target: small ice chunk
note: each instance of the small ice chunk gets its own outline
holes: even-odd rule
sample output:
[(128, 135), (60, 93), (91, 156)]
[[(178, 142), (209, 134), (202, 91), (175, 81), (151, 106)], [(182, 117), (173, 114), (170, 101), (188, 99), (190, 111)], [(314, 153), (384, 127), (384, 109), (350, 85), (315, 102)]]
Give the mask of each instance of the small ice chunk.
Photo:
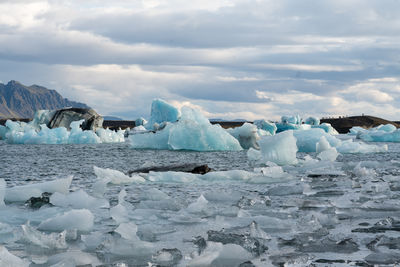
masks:
[(145, 182), (146, 180), (142, 177), (138, 175), (133, 175), (132, 177), (128, 176), (121, 172), (120, 171), (107, 168), (103, 169), (96, 166), (93, 166), (94, 172), (97, 177), (98, 178), (109, 183), (118, 185), (122, 184), (141, 183)]
[(127, 194), (125, 190), (123, 189), (122, 189), (119, 194), (118, 197), (118, 204), (110, 209), (110, 215), (117, 223), (121, 223), (129, 221), (128, 220), (127, 216), (128, 212), (126, 207), (125, 206), (126, 204), (124, 199)]
[(62, 233), (57, 233), (45, 234), (37, 230), (30, 226), (29, 222), (26, 224), (21, 226), (24, 234), (24, 238), (28, 241), (34, 244), (44, 248), (51, 249), (63, 249), (67, 248), (66, 239), (66, 231), (60, 232)]
[(240, 246), (235, 244), (228, 244), (224, 245), (220, 243), (207, 242), (207, 247), (200, 256), (196, 257), (187, 264), (191, 267), (208, 266), (222, 267), (229, 266), (237, 266), (240, 264), (253, 258), (253, 257), (250, 253)]
[(132, 222), (127, 222), (129, 223), (121, 223), (118, 227), (118, 228), (114, 230), (116, 232), (121, 235), (122, 238), (133, 241), (139, 240), (137, 234), (137, 232), (138, 228), (136, 224)]
[(11, 267), (27, 267), (30, 265), (27, 261), (23, 260), (16, 256), (10, 253), (7, 249), (7, 248), (1, 245), (0, 246), (0, 266)]
[(17, 186), (6, 189), (5, 196), (5, 201), (10, 202), (21, 202), (26, 201), (32, 197), (40, 197), (44, 192), (51, 193), (59, 192), (60, 193), (67, 194), (71, 183), (74, 176), (68, 176), (70, 177), (55, 180), (47, 182)]
[(325, 161), (335, 161), (339, 154), (336, 149), (337, 148), (333, 147), (319, 153), (317, 156), (320, 160)]
[(0, 179), (0, 207), (1, 207), (5, 205), (4, 200), (5, 193), (6, 187), (6, 183), (4, 179)]
[(285, 176), (286, 175), (287, 175), (283, 170), (281, 166), (272, 166), (268, 167), (256, 168), (253, 170), (258, 173), (262, 173), (263, 177), (264, 176), (275, 178), (280, 178)]
[(108, 200), (95, 198), (89, 195), (83, 190), (79, 190), (66, 195), (57, 192), (50, 196), (50, 203), (56, 206), (63, 207), (71, 207), (75, 209), (81, 209), (86, 208), (84, 209), (103, 208), (109, 208), (109, 204)]
[(103, 264), (98, 260), (98, 258), (88, 253), (87, 253), (80, 251), (69, 251), (57, 254), (56, 254), (50, 257), (49, 258), (47, 264), (55, 265), (60, 263), (64, 263), (58, 266), (71, 266), (69, 265), (67, 264), (73, 264), (72, 266), (98, 266)]
[(275, 163), (279, 165), (285, 165), (294, 164), (298, 162), (296, 156), (297, 150), (296, 139), (293, 135), (293, 131), (287, 131), (280, 133), (273, 136), (263, 136), (259, 141), (263, 161), (270, 161)]
[(44, 221), (39, 225), (38, 229), (42, 230), (51, 231), (55, 231), (72, 230), (76, 229), (79, 231), (85, 231), (83, 232), (89, 231), (92, 229), (94, 222), (94, 216), (89, 210), (85, 209), (81, 209), (77, 210), (72, 210), (48, 219)]
[(155, 188), (150, 188), (149, 191), (148, 189), (142, 199), (144, 200), (159, 201), (168, 200), (172, 198), (167, 195), (167, 194)]
[(208, 202), (206, 198), (202, 195), (200, 195), (200, 197), (194, 202), (188, 205), (187, 210), (188, 212), (193, 213), (205, 213), (207, 210), (207, 206)]

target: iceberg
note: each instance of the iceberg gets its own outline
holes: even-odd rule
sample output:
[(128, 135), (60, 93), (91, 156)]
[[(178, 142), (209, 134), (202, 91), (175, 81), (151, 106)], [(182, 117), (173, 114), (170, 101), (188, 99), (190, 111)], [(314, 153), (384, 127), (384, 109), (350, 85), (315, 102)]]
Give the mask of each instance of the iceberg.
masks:
[[(136, 149), (153, 149), (176, 150), (211, 151), (236, 150), (241, 150), (242, 148), (237, 140), (219, 125), (213, 125), (197, 110), (187, 107), (182, 107), (180, 118), (177, 122), (172, 123), (167, 121), (161, 122), (163, 127), (156, 129), (156, 132), (137, 133), (129, 136), (132, 147)], [(170, 106), (168, 106), (167, 113), (175, 114), (176, 116), (167, 116), (166, 119), (171, 120), (171, 117), (176, 118), (177, 114), (176, 112), (169, 111)], [(155, 118), (150, 120), (150, 122), (155, 121), (159, 122), (163, 118), (159, 116), (155, 116)], [(159, 100), (155, 100), (156, 103), (155, 107), (159, 107), (159, 103), (164, 103)], [(154, 114), (160, 114), (157, 110)], [(161, 107), (165, 108), (164, 104)]]
[(273, 123), (266, 121), (263, 119), (261, 120), (256, 120), (252, 123), (254, 124), (260, 129), (261, 129), (270, 133), (270, 135), (274, 135), (275, 134), (277, 130), (277, 126)]
[[(158, 126), (162, 123), (169, 122), (175, 122), (179, 120), (181, 115), (179, 110), (175, 107), (173, 106), (161, 99), (156, 99), (152, 101), (151, 112), (151, 116), (149, 122), (145, 124), (146, 129), (151, 130), (157, 130)], [(138, 124), (141, 125), (143, 124)]]
[(293, 134), (293, 131), (286, 131), (280, 133), (273, 136), (263, 136), (259, 141), (261, 153), (262, 160), (265, 162), (273, 162), (279, 165), (288, 165), (297, 163), (296, 155), (298, 148), (296, 144), (296, 139)]
[(244, 123), (242, 126), (234, 128), (230, 128), (226, 130), (241, 143), (240, 144), (243, 149), (255, 148), (259, 148), (257, 141), (264, 135), (270, 135), (270, 132), (264, 131), (266, 130), (259, 129), (256, 125), (248, 123)]
[(7, 120), (5, 126), (0, 126), (0, 137), (6, 140), (7, 143), (14, 144), (91, 144), (104, 143), (125, 142), (124, 134), (126, 131), (122, 130), (115, 132), (108, 129), (104, 129), (100, 128), (95, 132), (91, 130), (82, 130), (81, 128), (85, 121), (85, 120), (74, 121), (69, 124), (70, 132), (66, 127), (48, 128), (48, 121), (52, 116), (52, 112), (45, 110), (41, 110), (36, 112), (33, 120), (29, 123), (10, 121), (12, 120)]
[(297, 145), (299, 152), (316, 152), (316, 144), (320, 141), (322, 137), (325, 137), (330, 146), (335, 147), (339, 146), (341, 144), (341, 140), (325, 132), (324, 130), (316, 128), (311, 129), (302, 131), (294, 131), (293, 134), (296, 137), (297, 141)]
[(387, 125), (380, 125), (376, 127), (369, 129), (365, 129), (361, 127), (356, 126), (351, 128), (349, 131), (350, 131), (349, 135), (356, 135), (358, 139), (360, 139), (367, 142), (400, 142), (400, 130), (397, 129), (394, 125), (390, 124), (385, 124)]
[(305, 123), (311, 125), (316, 126), (320, 125), (320, 122), (319, 118), (313, 117), (312, 116), (308, 118), (305, 121)]

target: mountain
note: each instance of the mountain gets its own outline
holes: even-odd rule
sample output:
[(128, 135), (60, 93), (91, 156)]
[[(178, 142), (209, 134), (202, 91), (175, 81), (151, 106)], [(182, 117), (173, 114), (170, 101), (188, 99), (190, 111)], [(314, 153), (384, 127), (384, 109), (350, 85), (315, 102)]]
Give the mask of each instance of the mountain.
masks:
[(48, 89), (39, 85), (26, 86), (16, 81), (13, 80), (5, 84), (0, 83), (0, 118), (32, 118), (36, 111), (42, 109), (47, 109), (52, 110), (67, 107), (90, 108), (85, 104), (68, 100), (67, 98), (63, 98), (57, 91)]

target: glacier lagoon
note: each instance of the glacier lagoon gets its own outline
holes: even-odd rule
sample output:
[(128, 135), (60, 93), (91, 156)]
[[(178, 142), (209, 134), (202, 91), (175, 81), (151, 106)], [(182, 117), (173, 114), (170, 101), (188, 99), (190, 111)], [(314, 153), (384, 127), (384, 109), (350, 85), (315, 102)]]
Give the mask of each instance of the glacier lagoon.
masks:
[[(0, 140), (0, 172), (7, 185), (0, 184), (0, 196), (7, 202), (0, 207), (0, 265), (9, 263), (15, 266), (77, 266), (81, 265), (104, 266), (213, 266), (309, 266), (390, 265), (400, 262), (399, 208), (400, 186), (400, 143), (387, 143), (389, 150), (381, 153), (355, 154), (340, 154), (335, 161), (319, 160), (315, 152), (297, 154), (297, 164), (279, 167), (269, 162), (269, 167), (259, 166), (249, 161), (246, 150), (238, 151), (200, 152), (131, 149), (129, 142), (112, 144), (52, 145), (12, 145)], [(146, 166), (174, 165), (182, 163), (208, 164), (214, 171), (202, 176), (188, 173), (165, 172), (126, 176), (129, 171)], [(38, 209), (30, 208), (23, 200), (31, 195), (40, 194), (44, 191), (53, 191), (49, 201), (54, 205), (45, 205)]]

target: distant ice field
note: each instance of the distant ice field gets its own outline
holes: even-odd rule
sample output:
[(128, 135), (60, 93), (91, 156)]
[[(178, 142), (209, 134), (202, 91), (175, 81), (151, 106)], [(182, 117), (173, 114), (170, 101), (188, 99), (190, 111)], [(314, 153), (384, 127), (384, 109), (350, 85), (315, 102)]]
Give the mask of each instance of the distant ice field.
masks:
[[(47, 184), (40, 187), (23, 187), (12, 196), (5, 196), (6, 206), (0, 206), (0, 265), (6, 260), (20, 266), (121, 266), (243, 266), (333, 266), (363, 265), (392, 266), (400, 262), (400, 143), (387, 143), (389, 152), (364, 154), (342, 154), (333, 162), (316, 161), (316, 153), (297, 153), (299, 164), (292, 166), (262, 168), (249, 162), (246, 151), (194, 152), (188, 151), (140, 150), (131, 149), (129, 142), (112, 144), (50, 145), (13, 145), (0, 141), (0, 178), (6, 179), (7, 189), (16, 186), (23, 186), (73, 177), (71, 185), (64, 194), (65, 186), (54, 188)], [(205, 176), (171, 173), (148, 174), (133, 177), (131, 183), (125, 173), (142, 167), (175, 165), (185, 163), (208, 164), (215, 172)], [(25, 191), (38, 189), (53, 188), (55, 192), (50, 199), (54, 206), (44, 206), (36, 211), (25, 204), (6, 201)], [(339, 136), (344, 140), (350, 136)]]

